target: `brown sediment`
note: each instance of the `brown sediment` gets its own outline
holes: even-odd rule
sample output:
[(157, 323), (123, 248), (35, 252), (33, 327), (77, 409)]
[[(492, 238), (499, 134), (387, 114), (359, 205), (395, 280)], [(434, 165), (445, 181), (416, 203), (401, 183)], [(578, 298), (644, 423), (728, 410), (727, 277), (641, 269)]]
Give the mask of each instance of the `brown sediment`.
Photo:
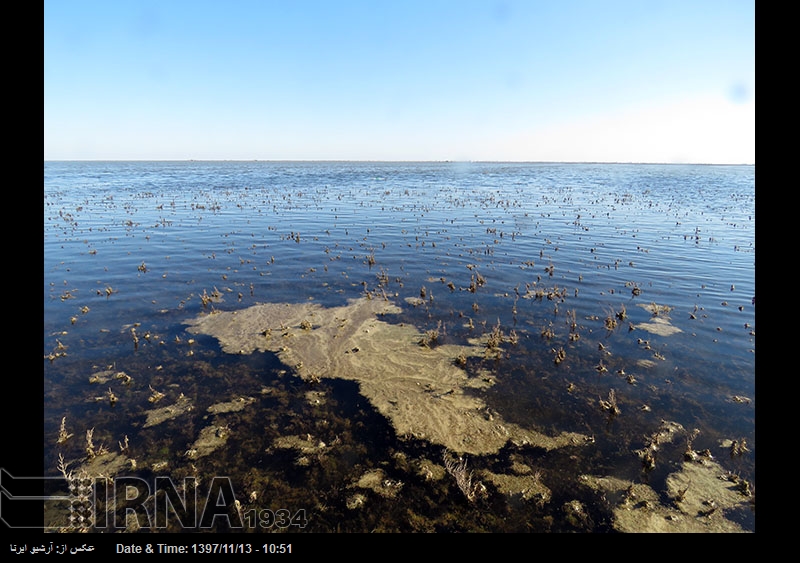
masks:
[(551, 490), (543, 484), (538, 473), (506, 474), (498, 474), (485, 470), (480, 472), (479, 477), (489, 481), (497, 487), (499, 491), (509, 496), (519, 498), (523, 500), (530, 501), (540, 504), (545, 504), (550, 501), (552, 494)]
[[(753, 495), (748, 482), (724, 470), (721, 465), (711, 459), (710, 455), (690, 455), (679, 465), (680, 469), (670, 474), (666, 479), (666, 493), (670, 500), (663, 503), (659, 493), (646, 484), (633, 482), (611, 477), (584, 475), (578, 481), (603, 493), (611, 501), (614, 517), (614, 528), (622, 532), (745, 532), (738, 524), (726, 518), (724, 512), (752, 501)], [(684, 432), (681, 424), (663, 420), (661, 428), (648, 439), (650, 451), (657, 451), (660, 443), (672, 442), (675, 437)]]
[(187, 452), (185, 454), (187, 458), (192, 459), (200, 458), (208, 455), (212, 453), (217, 449), (225, 445), (230, 434), (230, 431), (227, 426), (213, 424), (203, 428), (198, 437)]
[(400, 481), (388, 479), (385, 473), (382, 469), (372, 469), (364, 473), (351, 487), (370, 490), (385, 498), (394, 498), (399, 494), (404, 484)]
[(447, 473), (446, 469), (441, 465), (433, 462), (425, 458), (421, 458), (414, 461), (414, 466), (416, 475), (422, 478), (426, 481), (437, 481), (443, 479)]
[(323, 442), (308, 434), (304, 436), (295, 435), (283, 436), (276, 438), (272, 445), (272, 449), (292, 449), (304, 454), (316, 454), (323, 453), (328, 446)]
[(571, 432), (551, 437), (504, 421), (498, 416), (486, 417), (486, 405), (476, 392), (491, 385), (491, 378), (479, 374), (471, 378), (455, 359), (469, 357), (483, 357), (486, 344), (419, 346), (423, 334), (413, 326), (385, 322), (382, 317), (402, 311), (389, 301), (364, 297), (339, 307), (325, 308), (313, 303), (277, 303), (256, 305), (239, 311), (209, 313), (188, 321), (190, 332), (207, 334), (217, 338), (225, 352), (247, 354), (257, 351), (272, 351), (300, 377), (308, 381), (316, 381), (323, 377), (351, 380), (359, 383), (361, 392), (393, 425), (398, 435), (426, 440), (460, 453), (481, 454), (498, 452), (506, 443), (528, 444), (548, 449), (587, 443), (586, 437)]
[(94, 478), (102, 476), (109, 477), (115, 475), (125, 468), (129, 467), (130, 462), (129, 457), (121, 453), (113, 452), (104, 452), (93, 457), (77, 469), (75, 473), (75, 477), (85, 477)]
[(143, 427), (149, 427), (157, 425), (167, 420), (173, 419), (185, 413), (190, 411), (194, 408), (190, 399), (184, 395), (182, 393), (173, 404), (158, 408), (152, 409), (146, 412), (146, 421)]
[(215, 414), (242, 411), (247, 405), (252, 404), (256, 399), (252, 397), (239, 397), (239, 398), (226, 402), (217, 403), (208, 407), (208, 412)]
[(648, 485), (610, 477), (582, 476), (581, 482), (596, 490), (601, 491), (610, 499), (617, 499), (613, 509), (615, 529), (621, 532), (652, 533), (667, 532), (690, 533), (702, 532), (715, 533), (745, 532), (741, 526), (725, 517), (724, 511), (748, 503), (749, 499), (738, 490), (736, 484), (720, 477), (726, 472), (716, 462), (705, 460), (701, 463), (691, 461), (683, 463), (680, 470), (667, 476), (667, 494), (673, 499), (671, 504), (661, 503), (659, 494)]

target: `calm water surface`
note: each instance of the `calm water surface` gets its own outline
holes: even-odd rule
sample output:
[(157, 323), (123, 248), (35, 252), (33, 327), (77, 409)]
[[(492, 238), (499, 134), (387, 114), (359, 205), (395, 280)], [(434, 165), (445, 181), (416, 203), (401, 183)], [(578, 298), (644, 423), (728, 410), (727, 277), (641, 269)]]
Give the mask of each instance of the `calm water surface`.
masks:
[[(239, 497), (260, 508), (305, 510), (307, 531), (575, 531), (560, 507), (577, 497), (591, 515), (579, 531), (610, 531), (612, 520), (602, 499), (574, 485), (581, 474), (607, 475), (649, 484), (658, 491), (681, 457), (644, 472), (637, 451), (665, 419), (696, 431), (693, 448), (710, 450), (722, 466), (755, 484), (755, 169), (747, 166), (451, 163), (146, 162), (46, 162), (44, 172), (44, 281), (45, 473), (56, 476), (59, 453), (76, 467), (85, 455), (85, 430), (94, 429), (94, 442), (115, 451), (126, 435), (136, 467), (126, 466), (122, 474), (143, 476), (229, 476)], [(431, 484), (415, 477), (413, 459), (442, 459), (435, 446), (395, 436), (389, 423), (360, 396), (356, 384), (324, 379), (314, 388), (327, 399), (318, 406), (307, 401), (308, 388), (271, 354), (224, 355), (215, 339), (187, 334), (185, 321), (209, 310), (200, 296), (217, 293), (216, 310), (235, 310), (265, 302), (315, 302), (325, 306), (339, 306), (380, 286), (404, 310), (398, 320), (428, 331), (441, 326), (444, 342), (462, 343), (499, 325), (518, 334), (518, 343), (504, 347), (502, 358), (486, 366), (498, 380), (483, 399), (507, 420), (548, 433), (575, 431), (595, 437), (592, 446), (569, 452), (520, 449), (469, 460), (472, 468), (496, 471), (516, 460), (539, 471), (554, 496), (545, 504), (515, 502), (493, 492), (480, 509), (470, 505), (446, 479)], [(195, 461), (185, 454), (209, 419), (208, 406), (243, 396), (257, 397), (257, 402), (225, 419), (231, 435), (225, 447)], [(368, 496), (357, 510), (348, 505), (355, 479), (373, 467), (404, 486), (399, 497)], [(143, 424), (152, 388), (165, 393), (164, 405), (184, 393), (196, 409), (154, 427)], [(269, 446), (284, 435), (309, 435), (338, 447), (310, 462)], [(651, 304), (669, 307), (669, 322), (681, 331), (665, 337), (633, 327), (652, 320)], [(108, 369), (128, 374), (132, 381), (89, 382), (92, 374)], [(614, 389), (621, 413), (611, 419), (597, 404)], [(745, 529), (754, 530), (754, 513), (750, 508), (729, 516)], [(723, 443), (744, 438), (748, 451), (732, 457)], [(56, 443), (63, 417), (72, 439)], [(415, 307), (404, 302), (424, 289), (426, 301)], [(624, 310), (626, 314), (613, 329), (604, 322)], [(553, 350), (565, 348), (566, 360), (556, 365)], [(536, 290), (557, 292), (557, 298), (535, 298)], [(476, 272), (485, 282), (469, 289)], [(112, 405), (106, 393), (110, 387), (119, 400)], [(685, 438), (673, 446), (683, 452)]]

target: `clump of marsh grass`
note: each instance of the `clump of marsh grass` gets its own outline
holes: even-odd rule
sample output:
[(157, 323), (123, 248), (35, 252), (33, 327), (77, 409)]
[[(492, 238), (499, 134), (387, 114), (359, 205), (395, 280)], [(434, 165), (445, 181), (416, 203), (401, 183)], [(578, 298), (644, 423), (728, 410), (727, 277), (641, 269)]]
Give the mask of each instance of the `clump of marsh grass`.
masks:
[(574, 309), (567, 311), (567, 320), (569, 327), (570, 332), (573, 333), (577, 331), (578, 326), (576, 312)]
[(654, 317), (661, 315), (668, 315), (673, 308), (667, 305), (659, 305), (652, 301), (651, 304), (645, 308), (650, 311), (651, 315)]
[(424, 347), (429, 348), (437, 343), (439, 339), (442, 328), (442, 322), (441, 319), (438, 323), (436, 328), (426, 331), (422, 336), (418, 342), (420, 346)]
[(57, 442), (58, 444), (62, 444), (66, 442), (69, 438), (74, 435), (66, 430), (66, 417), (63, 417), (62, 419)]
[(95, 448), (93, 442), (93, 434), (94, 430), (93, 428), (86, 431), (86, 451), (88, 459), (93, 459), (96, 455)]
[(149, 398), (148, 397), (148, 402), (155, 403), (162, 399), (165, 395), (165, 394), (155, 389), (150, 384), (149, 388), (151, 392), (151, 394)]
[(70, 481), (72, 478), (73, 472), (70, 470), (68, 470), (69, 462), (66, 462), (62, 453), (58, 453), (58, 460), (57, 468), (63, 476), (65, 480)]
[(483, 483), (473, 481), (473, 472), (467, 469), (467, 463), (466, 459), (452, 455), (445, 451), (443, 454), (443, 460), (447, 471), (455, 480), (457, 485), (469, 502), (475, 502), (484, 489)]
[(603, 410), (609, 413), (610, 416), (615, 416), (619, 415), (621, 411), (618, 406), (615, 391), (613, 388), (609, 392), (607, 400), (600, 399), (599, 403)]
[(487, 349), (487, 352), (495, 353), (499, 353), (500, 349), (500, 346), (504, 340), (504, 336), (500, 324), (499, 319), (497, 323), (494, 327), (489, 333), (486, 345)]

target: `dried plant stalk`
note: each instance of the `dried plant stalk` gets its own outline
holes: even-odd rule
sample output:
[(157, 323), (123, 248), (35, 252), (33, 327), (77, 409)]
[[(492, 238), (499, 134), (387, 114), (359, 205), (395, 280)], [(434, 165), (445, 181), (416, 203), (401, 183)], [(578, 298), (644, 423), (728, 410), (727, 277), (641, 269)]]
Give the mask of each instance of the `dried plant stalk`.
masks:
[(459, 488), (465, 496), (469, 502), (475, 502), (482, 487), (481, 482), (473, 482), (473, 473), (467, 469), (467, 463), (466, 459), (460, 457), (456, 458), (445, 451), (443, 457), (445, 467), (449, 474), (454, 477)]

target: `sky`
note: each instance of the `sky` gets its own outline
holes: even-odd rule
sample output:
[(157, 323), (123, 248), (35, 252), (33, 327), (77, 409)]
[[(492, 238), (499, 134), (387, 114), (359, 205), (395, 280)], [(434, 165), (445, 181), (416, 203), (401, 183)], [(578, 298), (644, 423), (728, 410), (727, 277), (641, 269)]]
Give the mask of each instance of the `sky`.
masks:
[(755, 164), (755, 0), (162, 0), (44, 0), (44, 160), (312, 160), (628, 162)]

